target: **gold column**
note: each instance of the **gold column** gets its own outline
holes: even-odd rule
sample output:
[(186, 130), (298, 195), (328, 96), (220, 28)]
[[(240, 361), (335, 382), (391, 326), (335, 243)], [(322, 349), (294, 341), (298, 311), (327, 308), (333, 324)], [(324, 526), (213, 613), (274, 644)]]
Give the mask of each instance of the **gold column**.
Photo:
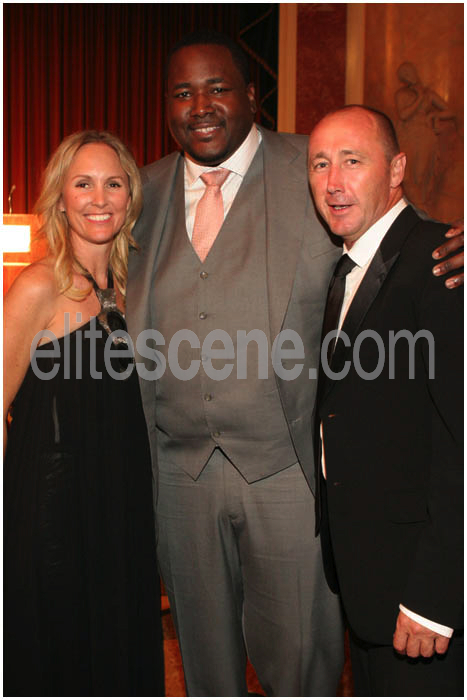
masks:
[(365, 3), (347, 3), (346, 54), (346, 104), (364, 104), (364, 71), (365, 49)]
[(297, 3), (281, 3), (279, 14), (279, 58), (278, 81), (278, 131), (290, 133), (295, 133), (296, 127), (296, 81), (297, 59)]

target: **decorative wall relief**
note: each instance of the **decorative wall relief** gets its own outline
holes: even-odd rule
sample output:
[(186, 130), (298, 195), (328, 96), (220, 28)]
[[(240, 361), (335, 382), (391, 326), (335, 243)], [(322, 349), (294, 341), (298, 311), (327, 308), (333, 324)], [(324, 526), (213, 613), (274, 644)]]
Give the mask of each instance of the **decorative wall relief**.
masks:
[(436, 219), (448, 222), (463, 216), (463, 197), (464, 51), (464, 5), (460, 3), (365, 3), (364, 84), (364, 103), (388, 114), (394, 122), (402, 146), (408, 157), (408, 168), (405, 184), (407, 194), (412, 201)]
[(416, 66), (410, 62), (404, 62), (398, 67), (397, 76), (402, 86), (395, 92), (395, 104), (397, 116), (396, 127), (401, 149), (407, 153), (408, 161), (405, 184), (405, 191), (411, 201), (419, 207), (428, 211), (441, 218), (449, 217), (454, 209), (456, 200), (462, 200), (463, 178), (462, 138), (459, 133), (457, 116), (441, 96), (429, 85), (424, 85), (420, 79)]

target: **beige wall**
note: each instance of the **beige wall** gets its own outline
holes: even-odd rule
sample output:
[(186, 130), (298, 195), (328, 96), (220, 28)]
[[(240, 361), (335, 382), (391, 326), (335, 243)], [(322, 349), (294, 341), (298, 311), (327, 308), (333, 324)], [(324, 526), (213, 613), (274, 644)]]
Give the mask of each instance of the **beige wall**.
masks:
[[(301, 133), (309, 131), (322, 114), (346, 102), (361, 102), (384, 111), (393, 119), (403, 149), (407, 152), (409, 163), (405, 189), (412, 201), (435, 217), (447, 222), (463, 215), (463, 3), (350, 3), (346, 5), (334, 3), (296, 3), (291, 16), (290, 4), (283, 4), (288, 22), (295, 12), (297, 32), (288, 30), (279, 51), (290, 59), (280, 65), (280, 85), (294, 85), (293, 90), (279, 92), (279, 113), (287, 117), (287, 124), (279, 118), (279, 129), (294, 131)], [(399, 68), (404, 62), (412, 65), (405, 68), (405, 83), (398, 76)], [(294, 61), (296, 65), (295, 76), (289, 80)], [(293, 100), (294, 108), (288, 108)]]

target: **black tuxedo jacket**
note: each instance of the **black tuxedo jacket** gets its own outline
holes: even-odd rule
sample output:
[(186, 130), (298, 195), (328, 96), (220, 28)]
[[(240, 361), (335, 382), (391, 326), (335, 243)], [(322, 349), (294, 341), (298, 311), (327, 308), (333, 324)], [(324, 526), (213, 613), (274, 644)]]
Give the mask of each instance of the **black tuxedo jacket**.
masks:
[[(321, 522), (325, 565), (330, 586), (336, 590), (333, 565), (351, 629), (362, 639), (375, 644), (392, 644), (399, 603), (429, 619), (454, 628), (462, 627), (462, 575), (463, 493), (462, 444), (463, 290), (449, 291), (432, 273), (432, 252), (448, 227), (420, 220), (411, 207), (406, 207), (395, 221), (383, 240), (348, 311), (342, 330), (349, 336), (350, 348), (338, 341), (330, 369), (337, 371), (350, 361), (346, 376), (338, 381), (327, 378), (320, 387), (319, 418), (323, 424), (327, 479), (323, 495), (328, 499)], [(415, 341), (416, 334), (424, 330), (429, 337), (418, 337), (411, 350), (408, 339), (401, 337), (391, 344), (391, 336), (407, 330)]]

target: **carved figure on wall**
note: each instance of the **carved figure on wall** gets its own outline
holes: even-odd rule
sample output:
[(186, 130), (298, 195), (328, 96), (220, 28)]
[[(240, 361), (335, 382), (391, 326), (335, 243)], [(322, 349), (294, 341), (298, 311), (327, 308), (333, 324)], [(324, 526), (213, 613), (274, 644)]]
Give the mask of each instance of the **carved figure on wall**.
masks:
[[(430, 87), (423, 85), (413, 63), (405, 62), (398, 67), (397, 76), (404, 86), (397, 90), (395, 100), (398, 117), (397, 132), (402, 150), (409, 153), (406, 191), (411, 200), (419, 206), (426, 209), (433, 215), (441, 216), (441, 211), (458, 207), (462, 213), (462, 180), (463, 164), (458, 155), (452, 155), (462, 153), (462, 143), (458, 133), (457, 118), (443, 98)], [(444, 205), (440, 201), (445, 195), (452, 199), (460, 195), (460, 204), (452, 201)], [(449, 181), (457, 182), (453, 190), (452, 186), (447, 187), (446, 176), (449, 171)]]

